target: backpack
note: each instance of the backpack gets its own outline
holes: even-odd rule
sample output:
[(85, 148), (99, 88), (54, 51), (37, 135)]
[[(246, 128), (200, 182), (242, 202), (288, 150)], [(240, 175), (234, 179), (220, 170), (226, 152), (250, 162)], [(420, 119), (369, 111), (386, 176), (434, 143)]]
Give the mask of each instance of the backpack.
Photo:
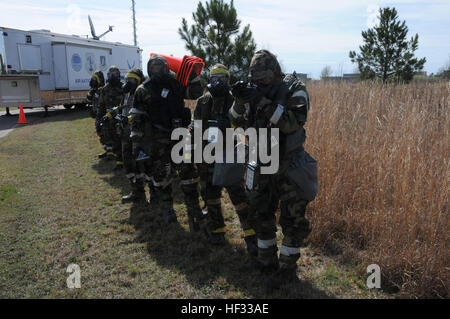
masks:
[(293, 93), (297, 91), (302, 90), (306, 92), (307, 107), (306, 105), (307, 110), (309, 110), (310, 106), (309, 100), (309, 96), (306, 90), (306, 86), (297, 76), (296, 72), (294, 70), (294, 73), (286, 75), (283, 79), (283, 83), (285, 83), (289, 89), (289, 93), (288, 98), (292, 97)]

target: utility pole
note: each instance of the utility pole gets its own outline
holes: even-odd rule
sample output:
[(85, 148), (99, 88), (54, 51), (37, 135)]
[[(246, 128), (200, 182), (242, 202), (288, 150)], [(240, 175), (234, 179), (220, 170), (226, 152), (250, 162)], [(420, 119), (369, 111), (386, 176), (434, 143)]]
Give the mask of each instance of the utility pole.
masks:
[(137, 46), (137, 38), (136, 27), (136, 23), (135, 6), (135, 0), (132, 0), (132, 11), (133, 27), (134, 42), (134, 46)]

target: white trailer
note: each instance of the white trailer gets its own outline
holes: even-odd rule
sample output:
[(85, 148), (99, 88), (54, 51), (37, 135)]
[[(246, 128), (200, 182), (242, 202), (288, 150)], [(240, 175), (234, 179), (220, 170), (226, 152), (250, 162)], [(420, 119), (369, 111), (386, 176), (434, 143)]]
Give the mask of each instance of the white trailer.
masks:
[[(89, 83), (92, 73), (99, 69), (103, 71), (106, 79), (106, 71), (113, 64), (120, 69), (122, 77), (133, 67), (142, 68), (141, 57), (141, 49), (135, 46), (84, 38), (78, 36), (53, 33), (47, 30), (26, 31), (8, 28), (0, 27), (0, 53), (3, 61), (5, 74), (0, 75), (0, 107), (17, 107), (22, 103), (24, 108), (43, 107), (47, 108), (56, 105), (63, 105), (67, 108), (87, 104), (86, 96), (89, 89)], [(39, 94), (35, 93), (38, 88)]]

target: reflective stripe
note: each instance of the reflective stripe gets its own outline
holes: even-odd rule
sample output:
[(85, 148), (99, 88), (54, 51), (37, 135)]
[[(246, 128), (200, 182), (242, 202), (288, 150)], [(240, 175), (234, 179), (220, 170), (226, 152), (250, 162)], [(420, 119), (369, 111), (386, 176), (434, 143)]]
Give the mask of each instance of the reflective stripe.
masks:
[(107, 112), (106, 115), (109, 119), (112, 119), (112, 117), (111, 113)]
[(292, 97), (301, 97), (305, 98), (306, 102), (307, 109), (309, 110), (308, 96), (306, 92), (303, 90), (299, 90), (293, 93)]
[(288, 246), (281, 245), (280, 250), (280, 254), (287, 256), (293, 255), (300, 254), (300, 247), (286, 247)]
[(221, 227), (223, 228), (218, 228), (212, 231), (214, 233), (222, 233), (226, 232), (227, 228), (225, 227)]
[(109, 152), (108, 150), (107, 155), (114, 155), (114, 153), (110, 151)]
[(130, 113), (131, 114), (139, 114), (146, 115), (147, 113), (136, 108), (131, 108)]
[(221, 68), (214, 68), (210, 71), (210, 75), (220, 74), (224, 74), (228, 76), (229, 78), (230, 76), (230, 72), (228, 70)]
[(155, 187), (159, 187), (164, 188), (172, 182), (172, 178), (169, 179), (165, 180), (164, 180), (160, 182), (156, 182), (153, 178), (152, 181), (153, 179), (153, 184)]
[(284, 106), (283, 106), (280, 104), (278, 104), (277, 108), (274, 112), (271, 118), (270, 117), (270, 122), (276, 125), (280, 119), (284, 111)]
[(293, 97), (304, 97), (306, 99), (308, 98), (307, 93), (303, 90), (299, 90), (295, 92), (294, 93), (292, 96)]
[(134, 74), (135, 73), (128, 72), (125, 77), (126, 78), (134, 78), (138, 80), (138, 85), (140, 84), (142, 80), (138, 75)]
[(142, 137), (144, 134), (141, 132), (135, 131), (131, 131), (130, 136), (132, 138), (136, 136), (138, 137)]
[(232, 107), (231, 110), (231, 115), (235, 118), (239, 118), (243, 116), (243, 114), (241, 114), (237, 113), (234, 109), (234, 107)]
[(221, 203), (221, 199), (219, 198), (217, 199), (210, 199), (206, 201), (207, 205), (220, 205)]
[(128, 124), (131, 124), (132, 120), (132, 116), (130, 116), (132, 115), (128, 116)]
[(94, 73), (92, 76), (95, 77), (99, 85), (101, 85), (101, 81), (98, 75)]
[(300, 96), (305, 98), (308, 102), (308, 94), (306, 94), (306, 92), (302, 90), (297, 90), (299, 91), (295, 91), (293, 95), (292, 93), (292, 97), (296, 97)]
[(248, 229), (244, 230), (244, 236), (246, 237), (256, 235), (256, 233), (254, 229), (252, 228), (250, 229)]
[(118, 165), (122, 165), (125, 163), (122, 161), (116, 161), (116, 164)]
[(276, 238), (272, 238), (274, 239), (264, 240), (258, 239), (257, 242), (258, 248), (266, 249), (271, 247), (276, 246)]
[(128, 173), (130, 174), (126, 174), (126, 177), (129, 179), (135, 177), (135, 174), (133, 173)]
[(143, 174), (141, 174), (141, 177), (143, 175), (143, 178), (144, 176), (147, 181), (152, 181), (153, 184), (153, 178), (148, 176), (149, 175)]
[(248, 204), (246, 202), (242, 202), (244, 203), (241, 203), (237, 205), (235, 205), (235, 209), (238, 211), (242, 210), (248, 207)]
[(200, 178), (198, 177), (196, 178), (186, 180), (182, 180), (180, 181), (180, 185), (189, 185), (194, 184), (199, 182)]
[(163, 183), (156, 182), (153, 178), (151, 179), (154, 186), (156, 187), (160, 187), (162, 184)]

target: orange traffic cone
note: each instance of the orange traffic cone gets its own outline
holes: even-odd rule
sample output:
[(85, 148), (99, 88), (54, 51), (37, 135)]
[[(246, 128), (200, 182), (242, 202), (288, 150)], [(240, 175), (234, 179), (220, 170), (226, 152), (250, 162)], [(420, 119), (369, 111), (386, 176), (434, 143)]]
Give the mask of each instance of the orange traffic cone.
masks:
[[(194, 79), (201, 76), (205, 64), (202, 59), (197, 57), (193, 57), (185, 55), (182, 59), (170, 56), (159, 54), (166, 59), (167, 63), (168, 63), (169, 69), (176, 73), (176, 77), (177, 81), (181, 83), (181, 85), (186, 86)], [(154, 55), (156, 53), (151, 53), (150, 57)]]
[(24, 113), (22, 104), (20, 104), (19, 122), (18, 120), (17, 124), (28, 124), (27, 119), (26, 121), (25, 115)]

